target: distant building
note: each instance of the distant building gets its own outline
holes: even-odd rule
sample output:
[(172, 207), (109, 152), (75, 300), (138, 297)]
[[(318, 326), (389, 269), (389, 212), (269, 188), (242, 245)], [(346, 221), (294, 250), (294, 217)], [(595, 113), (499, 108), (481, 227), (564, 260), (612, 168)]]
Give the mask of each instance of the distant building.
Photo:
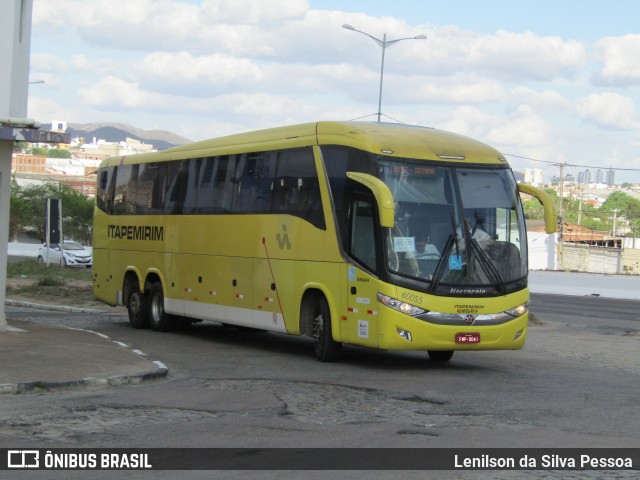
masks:
[[(90, 196), (95, 195), (96, 185), (96, 172), (101, 162), (106, 158), (158, 151), (150, 144), (145, 144), (138, 140), (130, 138), (120, 142), (108, 142), (94, 137), (91, 143), (86, 143), (80, 138), (73, 138), (70, 145), (58, 146), (71, 151), (71, 158), (48, 158), (44, 156), (38, 156), (14, 153), (11, 172), (20, 184), (48, 182), (54, 181), (69, 185), (75, 189)], [(68, 122), (53, 120), (51, 130), (66, 132)]]
[(51, 125), (51, 130), (54, 131), (62, 132), (66, 132), (67, 128), (67, 123), (66, 121), (52, 120)]
[(534, 168), (535, 169), (525, 168), (524, 183), (530, 184), (534, 186), (539, 186), (543, 184), (543, 177), (544, 173), (542, 169)]
[(607, 180), (606, 182), (608, 186), (612, 186), (615, 184), (614, 181), (614, 177), (615, 173), (614, 170), (610, 169), (609, 169), (607, 173)]
[(106, 142), (105, 140), (93, 138), (92, 143), (86, 143), (80, 144), (80, 139), (73, 139), (72, 144), (79, 145), (75, 154), (77, 158), (96, 160), (100, 161), (110, 157), (131, 155), (133, 154), (153, 152), (157, 151), (152, 144), (145, 144), (136, 139), (128, 138), (124, 141), (118, 142)]
[(11, 165), (11, 174), (21, 173), (42, 174), (46, 173), (46, 156), (38, 156), (23, 154), (14, 154)]
[(577, 183), (580, 184), (588, 184), (592, 183), (591, 180), (591, 173), (589, 169), (584, 170), (578, 173), (578, 179)]

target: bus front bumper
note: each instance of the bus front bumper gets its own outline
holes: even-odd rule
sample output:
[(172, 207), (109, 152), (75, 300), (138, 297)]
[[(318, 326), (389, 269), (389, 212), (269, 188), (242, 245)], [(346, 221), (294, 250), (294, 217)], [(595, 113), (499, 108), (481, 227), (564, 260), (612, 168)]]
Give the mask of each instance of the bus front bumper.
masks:
[(390, 313), (381, 323), (379, 333), (379, 348), (390, 350), (514, 350), (523, 348), (526, 339), (528, 324), (528, 312), (508, 322), (498, 325), (485, 325), (479, 324), (463, 325), (445, 325), (429, 323), (419, 319), (393, 312), (386, 312)]

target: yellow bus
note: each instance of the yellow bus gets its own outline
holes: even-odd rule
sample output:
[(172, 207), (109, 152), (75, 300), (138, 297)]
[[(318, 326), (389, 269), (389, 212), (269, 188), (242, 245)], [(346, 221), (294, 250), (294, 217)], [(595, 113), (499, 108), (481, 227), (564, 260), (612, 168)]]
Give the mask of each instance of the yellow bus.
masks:
[(503, 155), (487, 145), (462, 136), (430, 128), (363, 122), (319, 122), (240, 134), (188, 144), (160, 152), (105, 159), (98, 171), (94, 227), (93, 289), (96, 297), (111, 305), (126, 305), (132, 327), (168, 332), (201, 320), (311, 337), (319, 361), (336, 361), (344, 343), (386, 350), (425, 350), (433, 361), (448, 361), (456, 350), (521, 349), (525, 341), (528, 321), (527, 242), (519, 191), (536, 196), (545, 207), (547, 232), (555, 232), (556, 220), (554, 201), (543, 191), (517, 183)]

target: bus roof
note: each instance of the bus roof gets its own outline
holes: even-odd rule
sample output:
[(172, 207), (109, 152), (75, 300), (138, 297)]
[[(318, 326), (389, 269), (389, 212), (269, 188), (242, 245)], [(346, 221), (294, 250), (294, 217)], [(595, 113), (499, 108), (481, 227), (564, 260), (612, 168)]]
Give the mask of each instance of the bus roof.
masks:
[(159, 152), (141, 154), (107, 159), (101, 166), (167, 160), (180, 159), (299, 147), (313, 145), (342, 145), (392, 157), (398, 157), (449, 161), (457, 163), (490, 164), (507, 165), (504, 156), (497, 150), (483, 143), (464, 136), (432, 128), (399, 124), (364, 122), (340, 122), (323, 121), (319, 122), (260, 130), (191, 143)]

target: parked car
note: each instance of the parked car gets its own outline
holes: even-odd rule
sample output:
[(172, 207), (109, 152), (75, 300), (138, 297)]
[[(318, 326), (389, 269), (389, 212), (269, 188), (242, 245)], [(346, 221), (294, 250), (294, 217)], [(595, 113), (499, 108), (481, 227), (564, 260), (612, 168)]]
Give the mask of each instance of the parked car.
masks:
[(92, 252), (82, 245), (74, 241), (64, 241), (62, 252), (59, 244), (51, 244), (49, 249), (47, 259), (47, 245), (45, 242), (39, 249), (37, 259), (40, 262), (48, 262), (52, 264), (58, 264), (63, 266), (76, 267), (81, 267), (92, 268)]

